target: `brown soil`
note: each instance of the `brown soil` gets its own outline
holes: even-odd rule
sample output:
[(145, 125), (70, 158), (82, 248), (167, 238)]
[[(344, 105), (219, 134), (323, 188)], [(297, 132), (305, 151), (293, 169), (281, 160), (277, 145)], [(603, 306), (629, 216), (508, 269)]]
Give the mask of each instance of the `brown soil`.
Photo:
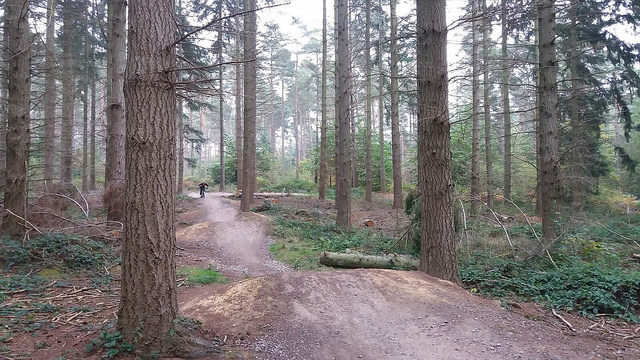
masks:
[[(229, 284), (179, 288), (180, 311), (184, 315), (202, 321), (202, 337), (223, 341), (224, 359), (522, 359), (640, 359), (640, 339), (629, 335), (640, 335), (640, 328), (602, 320), (598, 322), (562, 313), (577, 331), (573, 332), (557, 318), (539, 306), (528, 304), (513, 304), (507, 311), (497, 302), (474, 295), (453, 284), (416, 272), (381, 270), (347, 270), (316, 272), (296, 272), (273, 260), (268, 250), (271, 241), (265, 234), (266, 218), (258, 214), (241, 214), (238, 210), (238, 202), (224, 198), (219, 194), (208, 194), (207, 198), (190, 201), (179, 213), (178, 248), (178, 265), (214, 266), (233, 280)], [(54, 315), (43, 315), (41, 329), (31, 333), (23, 332), (12, 334), (12, 339), (0, 344), (11, 349), (11, 358), (32, 359), (98, 359), (100, 354), (87, 355), (84, 349), (90, 339), (97, 336), (112, 319), (117, 308), (117, 281), (110, 291), (99, 291), (87, 281), (76, 280), (72, 288), (52, 288), (44, 296), (63, 310)], [(373, 219), (378, 231), (396, 233), (407, 219), (383, 206), (378, 208), (355, 203), (353, 226), (364, 227), (362, 219)], [(306, 209), (331, 214), (332, 203), (305, 199), (294, 200), (289, 198), (279, 200)], [(80, 305), (95, 309), (93, 313), (75, 315), (70, 307)], [(14, 302), (28, 300), (24, 295), (16, 294), (8, 300)]]

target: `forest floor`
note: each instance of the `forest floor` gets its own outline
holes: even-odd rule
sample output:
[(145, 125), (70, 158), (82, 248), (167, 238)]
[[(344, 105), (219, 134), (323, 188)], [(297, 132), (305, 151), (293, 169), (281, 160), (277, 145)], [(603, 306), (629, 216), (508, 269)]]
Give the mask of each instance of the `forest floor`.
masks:
[[(228, 283), (202, 286), (180, 286), (178, 296), (181, 315), (197, 319), (202, 323), (201, 336), (222, 343), (223, 354), (209, 359), (371, 359), (640, 359), (640, 345), (637, 338), (625, 340), (615, 335), (615, 324), (607, 323), (607, 333), (599, 330), (603, 323), (563, 313), (563, 317), (574, 326), (574, 332), (547, 310), (535, 304), (513, 304), (508, 311), (497, 301), (475, 295), (453, 284), (418, 272), (387, 270), (354, 270), (296, 271), (274, 260), (268, 249), (272, 242), (266, 234), (268, 218), (260, 214), (239, 212), (239, 202), (211, 192), (206, 198), (182, 202), (178, 215), (177, 266), (213, 267), (230, 279)], [(85, 345), (103, 331), (105, 324), (112, 323), (117, 309), (118, 270), (104, 269), (116, 278), (109, 289), (99, 289), (87, 279), (71, 279), (67, 286), (52, 286), (46, 298), (60, 310), (40, 323), (49, 325), (30, 332), (16, 333), (4, 345), (12, 349), (8, 359), (99, 359), (105, 353), (86, 354)], [(386, 208), (355, 208), (356, 216), (376, 218), (376, 224), (389, 222), (388, 231), (396, 231), (399, 215)], [(290, 202), (309, 211), (320, 205), (316, 200), (281, 198), (280, 202)], [(9, 301), (27, 300), (16, 293)]]

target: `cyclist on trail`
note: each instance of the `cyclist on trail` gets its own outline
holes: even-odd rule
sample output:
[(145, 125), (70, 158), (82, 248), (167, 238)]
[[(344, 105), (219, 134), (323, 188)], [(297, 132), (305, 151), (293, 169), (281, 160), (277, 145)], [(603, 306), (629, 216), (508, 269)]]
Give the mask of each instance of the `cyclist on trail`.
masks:
[(207, 183), (203, 181), (198, 185), (200, 190), (200, 198), (204, 198), (205, 196), (205, 188), (208, 188), (208, 184)]

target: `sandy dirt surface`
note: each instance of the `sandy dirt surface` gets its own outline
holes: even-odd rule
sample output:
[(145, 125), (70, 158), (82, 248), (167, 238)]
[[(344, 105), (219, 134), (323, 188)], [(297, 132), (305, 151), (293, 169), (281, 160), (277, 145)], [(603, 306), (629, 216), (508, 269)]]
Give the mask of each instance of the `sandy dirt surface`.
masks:
[(473, 295), (453, 284), (416, 272), (381, 270), (347, 270), (320, 272), (294, 272), (274, 261), (268, 251), (269, 239), (264, 235), (265, 221), (257, 214), (238, 214), (238, 202), (222, 198), (220, 194), (210, 194), (198, 204), (205, 215), (205, 222), (192, 225), (206, 230), (197, 241), (185, 227), (179, 234), (178, 245), (185, 248), (183, 259), (207, 254), (223, 273), (237, 279), (239, 275), (252, 276), (229, 284), (185, 289), (179, 295), (181, 314), (201, 320), (207, 333), (215, 334), (239, 352), (234, 355), (243, 358), (268, 359), (565, 359), (640, 359), (640, 344), (636, 341), (618, 341), (612, 338), (604, 338), (588, 327), (593, 324), (590, 320), (564, 315), (579, 330), (573, 333), (559, 320), (536, 306), (526, 305), (512, 311), (503, 309), (498, 301), (492, 301)]

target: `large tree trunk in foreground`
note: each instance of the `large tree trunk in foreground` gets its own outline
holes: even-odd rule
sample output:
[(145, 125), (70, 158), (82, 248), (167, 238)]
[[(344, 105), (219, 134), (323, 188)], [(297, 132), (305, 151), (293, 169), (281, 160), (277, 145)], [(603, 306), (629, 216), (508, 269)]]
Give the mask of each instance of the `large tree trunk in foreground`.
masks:
[(401, 268), (409, 270), (418, 270), (418, 261), (408, 256), (395, 254), (387, 256), (378, 256), (355, 253), (346, 253), (322, 252), (319, 259), (320, 263), (326, 266), (345, 268), (377, 268), (388, 269)]
[(105, 173), (105, 188), (103, 200), (108, 219), (118, 221), (122, 220), (124, 201), (124, 185), (125, 133), (126, 129), (125, 122), (123, 85), (126, 53), (125, 44), (126, 0), (110, 0), (109, 5), (109, 29), (110, 47), (108, 55), (109, 71), (107, 75), (108, 101), (106, 112), (107, 120), (107, 125)]
[(175, 268), (175, 203), (176, 145), (175, 129), (176, 99), (172, 69), (175, 65), (176, 58), (173, 44), (177, 31), (175, 27), (174, 4), (172, 0), (132, 1), (129, 10), (130, 30), (129, 34), (125, 92), (127, 108), (126, 134), (126, 196), (124, 225), (125, 231), (122, 260), (121, 296), (118, 317), (118, 326), (126, 341), (148, 354), (166, 352), (172, 345), (174, 322), (178, 311), (176, 293)]
[(455, 239), (453, 204), (453, 187), (451, 173), (450, 127), (448, 113), (448, 82), (446, 45), (447, 37), (445, 0), (417, 0), (418, 111), (418, 188), (421, 194), (421, 252), (419, 269), (433, 276), (461, 284), (458, 266)]
[(348, 0), (336, 0), (337, 44), (336, 78), (337, 86), (337, 132), (336, 137), (337, 147), (336, 170), (336, 200), (337, 212), (336, 225), (340, 227), (350, 228), (351, 198), (351, 170), (350, 137), (350, 89), (351, 85), (350, 74), (348, 12)]
[[(240, 53), (242, 45), (242, 36), (239, 34), (235, 34), (235, 62), (236, 60), (235, 69), (235, 136), (236, 158), (236, 172), (237, 188), (241, 190), (243, 182), (243, 115), (242, 111), (243, 97), (243, 68), (240, 63), (243, 59)], [(239, 0), (236, 0), (236, 11), (240, 11), (241, 9)], [(240, 17), (236, 17), (236, 26), (240, 28)]]
[(555, 236), (555, 230), (553, 225), (555, 202), (558, 185), (558, 130), (557, 107), (558, 98), (557, 77), (557, 66), (555, 42), (556, 33), (555, 26), (554, 0), (537, 0), (539, 23), (539, 33), (540, 37), (539, 46), (539, 63), (540, 85), (538, 89), (539, 105), (539, 151), (541, 175), (540, 193), (541, 199), (541, 209), (543, 237), (547, 240), (553, 240)]
[[(242, 187), (243, 195), (241, 201), (241, 211), (245, 212), (249, 211), (254, 200), (253, 195), (256, 185), (256, 112), (257, 60), (256, 56), (257, 54), (256, 43), (257, 19), (255, 11), (251, 11), (244, 15), (244, 27), (245, 31), (244, 44), (244, 58), (246, 62), (244, 65), (244, 117), (243, 162), (243, 183)], [(256, 0), (245, 0), (245, 10), (256, 10)]]
[[(6, 145), (6, 180), (4, 196), (4, 207), (6, 211), (2, 224), (1, 233), (6, 236), (23, 237), (26, 231), (28, 180), (30, 133), (30, 55), (31, 57), (28, 19), (29, 7), (29, 0), (8, 0), (5, 4), (5, 32), (7, 48), (5, 53), (8, 57), (8, 69), (7, 73), (8, 89), (8, 104)], [(8, 214), (9, 210), (14, 214)]]

